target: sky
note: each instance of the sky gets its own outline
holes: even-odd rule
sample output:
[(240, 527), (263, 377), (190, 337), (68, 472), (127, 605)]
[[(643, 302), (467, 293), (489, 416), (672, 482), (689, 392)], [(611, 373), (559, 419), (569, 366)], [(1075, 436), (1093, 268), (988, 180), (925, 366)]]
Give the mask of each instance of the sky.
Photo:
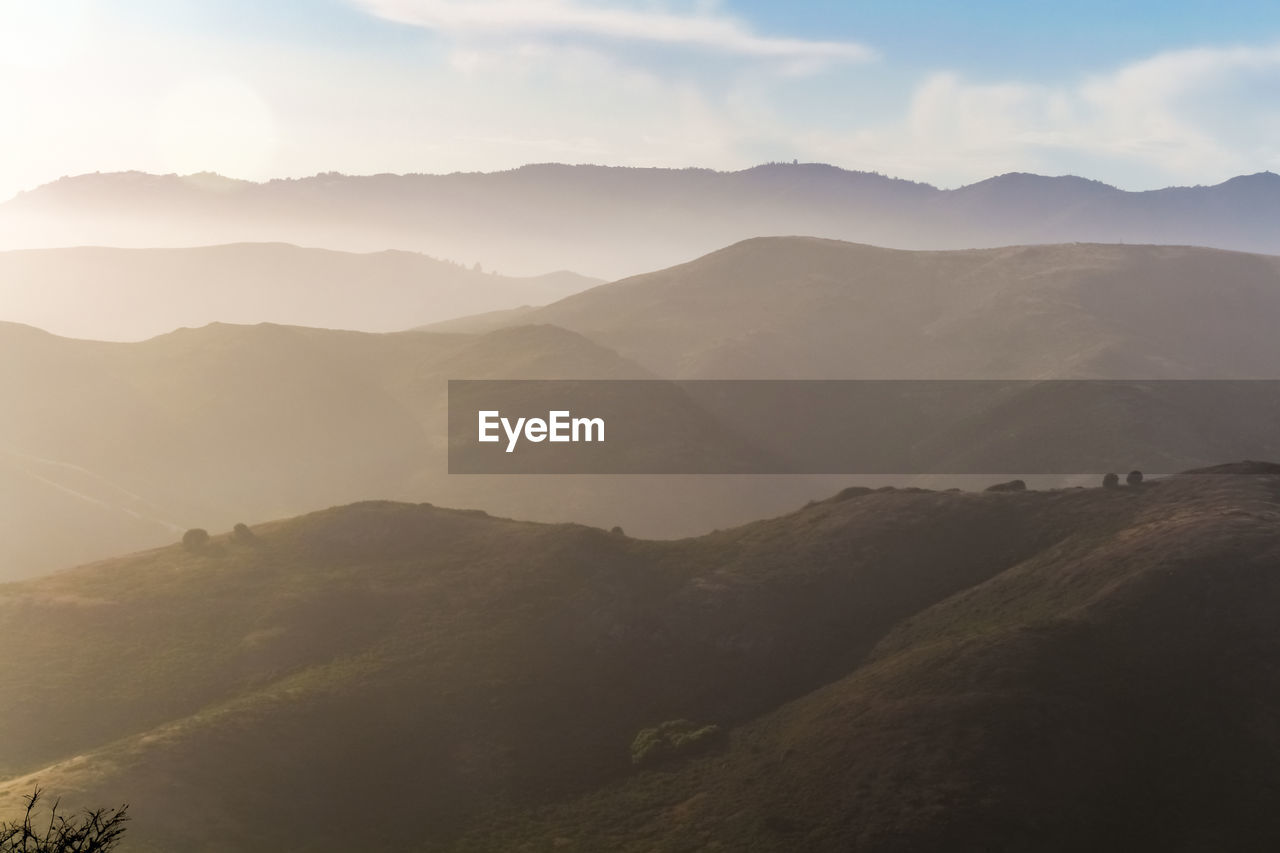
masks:
[(0, 0), (0, 199), (66, 175), (134, 169), (158, 173), (210, 171), (255, 180), (338, 171), (345, 173), (495, 171), (533, 162), (738, 169), (770, 161), (822, 162), (952, 187), (1011, 171), (1082, 175), (1128, 189), (1217, 183), (1235, 175), (1280, 169), (1280, 2), (1000, 2), (817, 0), (280, 0)]

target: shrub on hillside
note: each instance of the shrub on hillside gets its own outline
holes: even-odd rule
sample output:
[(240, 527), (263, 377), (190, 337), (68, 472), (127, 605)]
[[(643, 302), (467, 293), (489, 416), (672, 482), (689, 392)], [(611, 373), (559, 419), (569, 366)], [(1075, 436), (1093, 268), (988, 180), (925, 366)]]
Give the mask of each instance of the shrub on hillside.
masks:
[(1000, 483), (987, 487), (986, 491), (991, 492), (1025, 491), (1027, 487), (1025, 481), (1018, 479)]
[(1107, 473), (1103, 479), (1103, 484), (1104, 488), (1117, 488), (1119, 484), (1119, 478), (1117, 473)]
[(209, 544), (210, 536), (206, 530), (198, 528), (187, 530), (182, 539), (183, 547), (189, 551), (195, 552), (203, 549)]
[(656, 727), (643, 729), (636, 735), (631, 744), (631, 758), (634, 765), (649, 766), (671, 758), (691, 755), (703, 751), (719, 742), (721, 735), (720, 727), (714, 724), (701, 726), (686, 719), (665, 721)]
[(233, 539), (238, 542), (243, 543), (249, 543), (255, 541), (256, 537), (252, 530), (245, 523), (237, 523), (233, 529)]
[(1142, 472), (1137, 470), (1131, 470), (1126, 477), (1126, 483), (1131, 486), (1135, 486), (1141, 484), (1144, 478)]
[(26, 800), (27, 805), (24, 816), (19, 820), (0, 822), (0, 853), (106, 853), (118, 845), (125, 831), (127, 805), (117, 809), (87, 810), (76, 816), (68, 817), (59, 813), (59, 802), (55, 801), (47, 818), (42, 816), (37, 819), (41, 790), (37, 788)]

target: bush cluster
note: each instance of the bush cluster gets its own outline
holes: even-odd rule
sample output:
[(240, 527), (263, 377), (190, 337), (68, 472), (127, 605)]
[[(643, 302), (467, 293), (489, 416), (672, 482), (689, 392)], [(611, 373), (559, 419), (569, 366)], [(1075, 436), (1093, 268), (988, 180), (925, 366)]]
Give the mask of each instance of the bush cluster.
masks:
[(631, 757), (633, 765), (642, 766), (651, 765), (674, 757), (695, 754), (715, 744), (720, 739), (721, 731), (718, 725), (700, 725), (685, 719), (665, 721), (656, 727), (643, 729), (636, 735), (631, 744)]
[[(1132, 470), (1126, 476), (1126, 483), (1131, 486), (1139, 486), (1144, 480), (1144, 476), (1140, 470)], [(1119, 488), (1119, 475), (1113, 472), (1105, 475), (1103, 479), (1103, 486), (1106, 488)]]

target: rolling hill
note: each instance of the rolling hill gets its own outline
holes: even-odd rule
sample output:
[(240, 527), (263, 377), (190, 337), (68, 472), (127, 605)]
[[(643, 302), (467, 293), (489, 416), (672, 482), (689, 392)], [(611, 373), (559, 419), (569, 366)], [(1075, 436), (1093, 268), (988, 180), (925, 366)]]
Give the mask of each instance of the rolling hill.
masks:
[[(1269, 849), (1280, 837), (1273, 801), (1280, 783), (1276, 607), (1280, 605), (1280, 466), (1250, 462), (1119, 489), (968, 493), (852, 488), (786, 516), (683, 541), (649, 542), (576, 525), (538, 525), (423, 505), (366, 502), (256, 527), (250, 536), (217, 536), (201, 551), (171, 547), (0, 588), (0, 633), (9, 638), (0, 666), (0, 797), (9, 811), (37, 781), (75, 803), (132, 802), (134, 850), (793, 850), (832, 851)], [(636, 732), (677, 718), (720, 727), (703, 749), (637, 768), (630, 759)]]
[(665, 535), (686, 535), (781, 510), (814, 495), (812, 485), (766, 482), (753, 492), (728, 479), (447, 476), (447, 380), (524, 378), (627, 379), (652, 377), (647, 371), (576, 334), (550, 326), (529, 326), (473, 336), (424, 333), (374, 334), (270, 325), (240, 326), (221, 324), (178, 331), (134, 344), (65, 339), (25, 326), (0, 323), (0, 395), (6, 402), (0, 432), (0, 579), (11, 579), (170, 541), (190, 527), (225, 528), (239, 521), (255, 522), (362, 499), (430, 500), (552, 521), (577, 520)]
[[(138, 343), (100, 343), (62, 339), (14, 324), (0, 326), (0, 392), (10, 404), (0, 425), (0, 494), (13, 509), (1, 517), (0, 577), (16, 577), (171, 541), (188, 527), (224, 528), (367, 498), (426, 500), (544, 521), (580, 521), (648, 536), (686, 536), (784, 510), (831, 490), (830, 481), (775, 477), (747, 479), (445, 476), (445, 381), (462, 378), (1001, 378), (1276, 379), (1280, 354), (1280, 259), (1198, 248), (1076, 244), (949, 252), (908, 252), (812, 238), (764, 238), (740, 243), (685, 265), (600, 286), (542, 308), (445, 325), (470, 332), (412, 332), (378, 335), (269, 325), (190, 328)], [(975, 413), (955, 413), (967, 459), (1000, 461), (993, 428), (1017, 424), (1032, 443), (1115, 418), (1179, 436), (1167, 472), (1244, 454), (1270, 456), (1266, 435), (1277, 414), (1261, 400), (1227, 406), (1248, 419), (1197, 418), (1155, 394), (1117, 404), (1112, 413), (1077, 422), (1035, 390)], [(774, 419), (747, 437), (777, 454), (794, 451), (796, 424)], [(1245, 427), (1262, 436), (1244, 452), (1225, 434)], [(945, 471), (956, 456), (943, 443), (935, 470)], [(1132, 467), (1132, 454), (1117, 451), (1113, 465)]]
[(564, 803), (480, 828), (459, 849), (607, 849), (620, 851), (710, 849), (754, 851), (1145, 850), (1266, 849), (1280, 840), (1280, 824), (1270, 806), (1280, 788), (1276, 709), (1280, 688), (1274, 666), (1280, 643), (1270, 611), (1278, 599), (1280, 466), (1230, 465), (1146, 486), (1119, 512), (1116, 527), (1072, 530), (1039, 553), (895, 624), (852, 672), (735, 730), (722, 752), (627, 778)]
[(68, 177), (21, 194), (0, 205), (1, 248), (107, 245), (145, 247), (250, 242), (283, 242), (361, 252), (401, 249), (481, 263), (508, 273), (533, 274), (565, 267), (604, 278), (617, 278), (681, 263), (742, 239), (773, 235), (800, 234), (910, 249), (954, 249), (1079, 241), (1202, 245), (1253, 252), (1280, 253), (1280, 177), (1270, 173), (1240, 176), (1218, 185), (1129, 192), (1079, 177), (1007, 174), (952, 190), (819, 164), (770, 164), (734, 172), (541, 164), (490, 174), (344, 176), (334, 173), (258, 184), (209, 175), (92, 174)]
[(526, 278), (508, 278), (402, 250), (357, 254), (279, 244), (239, 244), (171, 249), (127, 249), (86, 247), (0, 252), (0, 320), (26, 324), (64, 336), (104, 340), (142, 340), (185, 327), (199, 327), (215, 322), (248, 324), (267, 323), (382, 332), (525, 304), (541, 305), (602, 282), (565, 272)]
[(901, 251), (810, 237), (750, 239), (686, 264), (600, 286), (519, 316), (518, 323), (547, 323), (573, 330), (667, 378), (767, 379), (812, 378), (957, 379), (1167, 378), (1171, 379), (1280, 378), (1280, 339), (1270, 331), (1280, 324), (1280, 258), (1190, 247), (1074, 244), (961, 251)]

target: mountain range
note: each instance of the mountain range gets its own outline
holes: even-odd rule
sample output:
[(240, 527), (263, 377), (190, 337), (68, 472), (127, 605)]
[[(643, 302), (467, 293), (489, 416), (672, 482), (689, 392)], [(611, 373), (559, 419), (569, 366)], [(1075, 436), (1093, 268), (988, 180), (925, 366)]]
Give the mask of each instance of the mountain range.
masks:
[[(685, 265), (592, 288), (542, 308), (484, 316), (475, 321), (488, 331), (360, 333), (270, 325), (211, 325), (128, 344), (70, 340), (18, 325), (0, 325), (0, 393), (10, 403), (0, 424), (0, 492), (11, 509), (0, 517), (0, 577), (16, 577), (171, 541), (189, 527), (227, 528), (367, 498), (425, 500), (543, 521), (578, 521), (649, 536), (685, 536), (787, 510), (832, 489), (830, 481), (795, 478), (649, 478), (448, 476), (444, 448), (448, 378), (634, 379), (638, 378), (1277, 379), (1280, 349), (1280, 259), (1202, 248), (1078, 244), (948, 252), (890, 250), (813, 238), (765, 238), (742, 242)], [(1250, 413), (1248, 425), (1198, 418), (1165, 407), (1156, 394), (1100, 415), (1166, 433), (1183, 430), (1179, 468), (1222, 459), (1242, 426), (1265, 433), (1275, 414), (1246, 405), (1229, 410)], [(1017, 424), (1030, 439), (1077, 426), (1041, 395), (1029, 394), (966, 417), (955, 425), (977, 459), (993, 452), (988, 440), (1001, 424)], [(1128, 452), (1116, 452), (1115, 468), (1133, 467)], [(791, 441), (785, 422), (774, 438)]]
[[(798, 162), (731, 172), (540, 165), (491, 174), (342, 176), (251, 183), (210, 175), (99, 174), (65, 178), (0, 204), (0, 769), (0, 822), (39, 786), (73, 809), (130, 803), (131, 853), (376, 850), (879, 853), (1270, 850), (1280, 845), (1280, 627), (1280, 464), (1238, 461), (1241, 442), (1280, 459), (1280, 404), (1263, 383), (1211, 380), (1280, 380), (1280, 177), (1266, 172), (1211, 186), (1128, 192), (1080, 178), (1008, 174), (956, 190)], [(450, 475), (446, 447), (451, 379), (614, 380), (603, 399), (637, 421), (652, 414), (631, 380), (1032, 379), (949, 408), (921, 392), (908, 409), (920, 437), (874, 405), (866, 422), (832, 417), (823, 439), (842, 446), (885, 434), (908, 445), (904, 458), (1002, 471), (1010, 449), (1090, 451), (1104, 468), (1083, 477), (1016, 480), (883, 477)], [(778, 396), (755, 423), (737, 424), (689, 385), (664, 385), (656, 412), (695, 431), (656, 437), (663, 455), (710, 443), (736, 463), (744, 452), (826, 460), (809, 422)], [(1186, 473), (1101, 481), (1157, 446)], [(1100, 401), (1052, 380), (1141, 380)]]
[(1218, 185), (1131, 192), (1079, 177), (1011, 173), (952, 190), (820, 164), (770, 164), (735, 172), (541, 164), (496, 173), (348, 176), (330, 172), (307, 178), (253, 183), (209, 174), (157, 175), (135, 172), (79, 175), (34, 188), (0, 205), (0, 249), (88, 245), (185, 247), (212, 243), (283, 242), (357, 252), (399, 249), (482, 264), (509, 274), (532, 275), (565, 268), (611, 280), (682, 263), (743, 239), (772, 235), (810, 235), (905, 249), (960, 249), (1041, 243), (1090, 242), (1196, 245), (1263, 253), (1280, 253), (1280, 176), (1270, 173), (1239, 176)]
[(853, 488), (787, 515), (692, 539), (654, 543), (577, 525), (540, 525), (424, 505), (369, 501), (301, 517), (1, 587), (0, 802), (8, 814), (38, 782), (73, 803), (131, 802), (133, 850), (644, 850), (843, 851), (1271, 849), (1280, 839), (1276, 726), (1280, 535), (1280, 466), (1248, 462), (1126, 487), (985, 493)]

